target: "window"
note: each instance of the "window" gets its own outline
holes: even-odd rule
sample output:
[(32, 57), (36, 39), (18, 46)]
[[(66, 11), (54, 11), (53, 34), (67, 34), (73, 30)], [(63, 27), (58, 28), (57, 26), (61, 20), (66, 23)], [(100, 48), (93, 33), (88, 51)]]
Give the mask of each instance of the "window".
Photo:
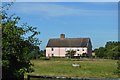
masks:
[(76, 54), (79, 56), (80, 56), (80, 54)]
[(79, 49), (76, 50), (79, 51)]
[(84, 51), (84, 49), (81, 50)]
[(55, 49), (51, 48), (51, 52), (52, 51)]
[(52, 58), (54, 55), (55, 54), (52, 54)]

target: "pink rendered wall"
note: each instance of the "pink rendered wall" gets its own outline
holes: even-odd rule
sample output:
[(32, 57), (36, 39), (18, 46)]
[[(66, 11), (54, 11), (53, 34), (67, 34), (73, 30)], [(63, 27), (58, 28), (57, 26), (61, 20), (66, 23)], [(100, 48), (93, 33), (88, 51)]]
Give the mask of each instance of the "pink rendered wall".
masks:
[[(69, 50), (75, 50), (76, 52), (75, 56), (79, 55), (77, 54), (87, 53), (87, 48), (86, 47), (82, 48), (78, 48), (72, 47), (74, 48), (68, 48), (64, 47), (66, 48), (62, 47), (64, 48), (55, 47), (55, 49), (54, 47), (52, 52), (51, 48), (46, 48), (46, 57), (51, 57), (53, 55), (51, 54), (55, 54), (53, 56), (61, 57), (65, 57), (66, 51)], [(79, 51), (76, 50), (79, 49)], [(82, 50), (83, 48), (84, 50), (85, 51)]]
[[(87, 48), (85, 47), (83, 48), (71, 48), (74, 49), (76, 52), (75, 56), (78, 56), (78, 54), (82, 55), (83, 53), (87, 53)], [(76, 50), (79, 49), (79, 51)], [(83, 50), (84, 48), (84, 52)]]
[(51, 48), (46, 48), (46, 57), (52, 56), (51, 55)]
[(65, 57), (66, 52), (65, 49), (66, 48), (58, 48), (60, 49), (60, 53), (59, 51), (61, 57)]
[[(51, 54), (54, 54), (54, 56), (63, 57), (65, 57), (66, 51), (65, 53), (65, 48), (61, 48), (57, 47), (52, 49), (54, 50), (52, 52), (51, 48), (46, 48), (46, 57), (49, 57), (53, 55)], [(49, 55), (50, 56), (48, 56), (48, 55)]]

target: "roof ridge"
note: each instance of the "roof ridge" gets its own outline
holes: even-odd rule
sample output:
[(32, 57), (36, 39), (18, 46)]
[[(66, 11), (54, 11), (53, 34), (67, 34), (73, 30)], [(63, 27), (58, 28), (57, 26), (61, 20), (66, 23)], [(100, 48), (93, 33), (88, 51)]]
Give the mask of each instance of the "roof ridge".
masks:
[(52, 39), (91, 39), (89, 38), (49, 38)]

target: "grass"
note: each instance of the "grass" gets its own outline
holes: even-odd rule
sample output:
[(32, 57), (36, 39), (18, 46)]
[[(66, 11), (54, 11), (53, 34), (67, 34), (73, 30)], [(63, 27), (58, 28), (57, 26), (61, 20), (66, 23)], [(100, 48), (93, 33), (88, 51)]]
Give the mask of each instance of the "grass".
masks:
[[(70, 77), (85, 78), (116, 78), (118, 77), (117, 74), (113, 73), (116, 71), (117, 65), (116, 60), (101, 59), (97, 59), (89, 61), (79, 61), (73, 60), (59, 59), (55, 60), (57, 59), (54, 59), (50, 60), (33, 60), (31, 61), (34, 65), (35, 72), (31, 73), (28, 73), (32, 75), (48, 76), (59, 76)], [(81, 69), (80, 67), (72, 67), (73, 62), (74, 63), (77, 63), (81, 65)]]

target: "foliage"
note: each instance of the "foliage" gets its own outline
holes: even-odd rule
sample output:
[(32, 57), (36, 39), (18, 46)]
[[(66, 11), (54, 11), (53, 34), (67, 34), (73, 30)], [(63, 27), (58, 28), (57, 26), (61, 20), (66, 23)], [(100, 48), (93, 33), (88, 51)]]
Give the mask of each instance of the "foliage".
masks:
[(89, 55), (85, 53), (84, 53), (80, 56), (83, 57), (87, 57), (88, 59)]
[(39, 53), (40, 55), (40, 50), (38, 46), (30, 46), (33, 48), (30, 48), (30, 52), (31, 51), (28, 56), (30, 59), (38, 59), (40, 57)]
[(70, 58), (71, 58), (75, 55), (76, 51), (72, 50), (67, 50), (66, 53), (67, 51), (66, 56)]
[(118, 60), (117, 65), (118, 65), (117, 68), (117, 73), (120, 79), (120, 60)]
[(38, 46), (34, 46), (37, 48), (34, 49), (33, 47), (33, 50), (29, 53), (28, 57), (32, 60), (35, 59), (39, 59), (43, 57), (45, 57), (45, 50), (40, 50)]
[(106, 49), (103, 47), (101, 47), (98, 49), (93, 50), (95, 51), (97, 57), (102, 58), (106, 55), (105, 54)]
[[(38, 46), (36, 45), (40, 44), (40, 40), (39, 42), (38, 38), (34, 38), (36, 37), (34, 36), (39, 34), (39, 32), (35, 30), (37, 29), (31, 26), (27, 26), (27, 24), (23, 24), (22, 26), (19, 26), (18, 21), (19, 23), (20, 17), (14, 15), (8, 16), (8, 14), (4, 11), (4, 7), (3, 10), (2, 14), (0, 14), (1, 17), (2, 15), (2, 27), (1, 25), (2, 29), (2, 73), (3, 71), (2, 76), (2, 80), (23, 80), (24, 76), (24, 73), (28, 72), (28, 73), (33, 71), (32, 65), (33, 65), (30, 61), (29, 54), (33, 49), (38, 50)], [(29, 33), (29, 32), (33, 34), (29, 36), (27, 37), (29, 38), (24, 38), (23, 36), (28, 33)]]
[(95, 58), (96, 57), (95, 52), (92, 51), (92, 58)]
[(46, 50), (41, 50), (39, 55), (41, 56), (39, 57), (46, 57), (45, 52), (46, 54)]
[(110, 41), (106, 43), (105, 47), (101, 47), (97, 49), (94, 50), (95, 53), (97, 57), (102, 58), (106, 58), (115, 59), (119, 59), (120, 57), (120, 48), (119, 44), (120, 46), (120, 42), (113, 42), (115, 41), (112, 42)]

